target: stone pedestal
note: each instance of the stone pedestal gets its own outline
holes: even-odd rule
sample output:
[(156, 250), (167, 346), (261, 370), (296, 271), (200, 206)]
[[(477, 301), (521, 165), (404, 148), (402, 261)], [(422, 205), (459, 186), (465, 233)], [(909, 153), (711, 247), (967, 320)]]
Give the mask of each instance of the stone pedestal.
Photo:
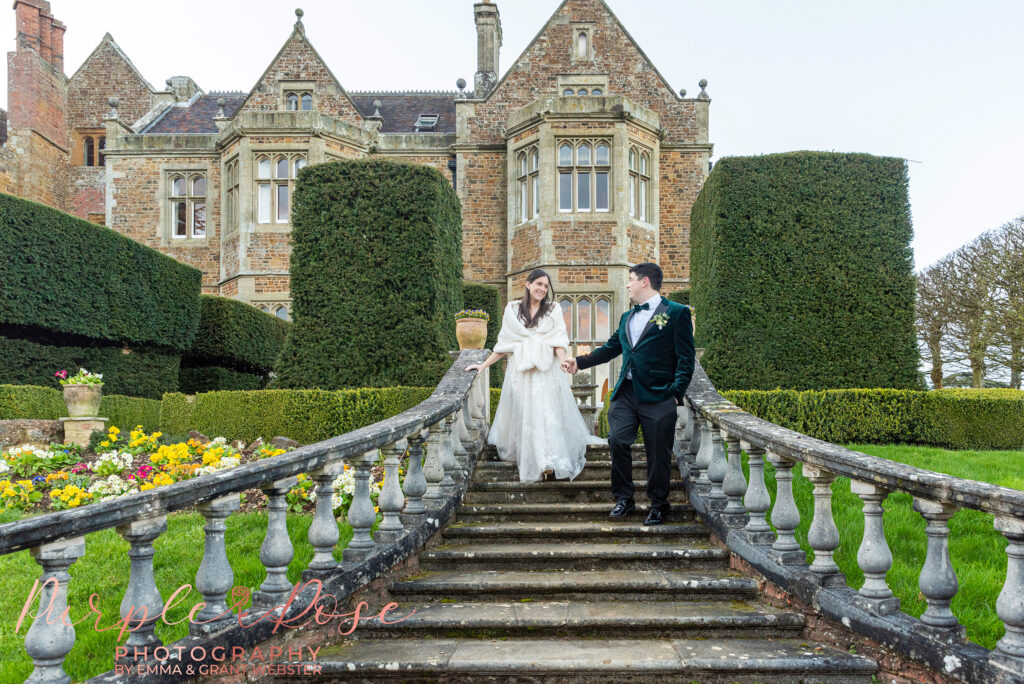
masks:
[(102, 417), (62, 417), (60, 420), (62, 424), (64, 434), (63, 443), (68, 444), (76, 444), (84, 447), (88, 446), (90, 436), (93, 431), (106, 431), (106, 422), (110, 419)]

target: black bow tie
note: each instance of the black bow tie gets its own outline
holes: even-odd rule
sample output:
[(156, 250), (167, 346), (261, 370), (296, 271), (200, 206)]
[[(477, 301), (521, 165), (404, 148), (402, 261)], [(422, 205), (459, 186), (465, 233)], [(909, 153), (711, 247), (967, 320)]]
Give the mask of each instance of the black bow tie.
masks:
[(632, 310), (634, 314), (640, 311), (645, 310), (650, 310), (650, 303), (645, 303), (641, 304), (634, 305)]

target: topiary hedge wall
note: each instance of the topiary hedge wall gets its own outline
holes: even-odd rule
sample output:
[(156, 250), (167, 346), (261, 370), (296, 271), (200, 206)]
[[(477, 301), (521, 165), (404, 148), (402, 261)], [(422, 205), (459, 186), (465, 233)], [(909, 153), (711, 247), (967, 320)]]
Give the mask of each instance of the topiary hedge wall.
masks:
[(434, 168), (383, 160), (355, 160), (320, 164), (302, 169), (294, 192), (290, 291), (292, 296), (293, 323), (276, 369), (279, 387), (332, 389), (363, 386), (436, 385), (450, 364), (449, 351), (457, 348), (453, 314), (463, 307), (460, 205), (449, 180)]
[(755, 157), (721, 159), (708, 177), (694, 205), (691, 218), (692, 303), (700, 319), (695, 343), (706, 350), (701, 362), (717, 387), (721, 389), (819, 389), (861, 387), (913, 388), (917, 379), (918, 354), (914, 326), (915, 293), (907, 171), (904, 160), (860, 154), (800, 152)]
[(155, 397), (177, 388), (180, 357), (192, 344), (199, 318), (200, 271), (110, 230), (40, 204), (0, 193), (0, 321), (0, 382), (47, 385), (53, 382), (53, 372), (62, 368), (74, 371), (79, 365), (103, 374), (106, 392)]
[[(493, 286), (468, 282), (463, 282), (463, 308), (473, 310), (484, 310), (489, 314), (488, 331), (485, 348), (493, 350), (501, 326), (503, 310), (499, 288)], [(499, 361), (490, 367), (490, 387), (501, 387), (504, 375), (504, 361)]]
[(200, 317), (195, 342), (182, 359), (180, 377), (180, 390), (185, 393), (216, 390), (244, 389), (253, 390), (265, 387), (272, 369), (281, 351), (288, 329), (289, 323), (245, 303), (223, 297), (202, 295), (200, 299)]

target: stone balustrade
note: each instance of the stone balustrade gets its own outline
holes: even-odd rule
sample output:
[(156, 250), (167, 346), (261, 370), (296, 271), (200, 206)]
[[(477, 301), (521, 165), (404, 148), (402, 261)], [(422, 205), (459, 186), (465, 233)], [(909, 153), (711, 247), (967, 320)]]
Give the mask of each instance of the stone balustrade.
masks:
[[(464, 368), (487, 358), (488, 350), (463, 350), (429, 399), (395, 417), (273, 458), (97, 504), (0, 525), (0, 555), (28, 549), (41, 567), (40, 615), (30, 624), (24, 644), (36, 667), (28, 681), (35, 683), (70, 683), (62, 664), (75, 643), (75, 629), (58, 618), (66, 606), (70, 567), (86, 553), (85, 535), (112, 527), (129, 542), (130, 576), (120, 615), (138, 622), (144, 608), (147, 616), (126, 642), (128, 658), (147, 649), (151, 662), (199, 666), (190, 654), (207, 653), (214, 644), (253, 645), (271, 637), (272, 621), (257, 619), (269, 611), (281, 611), (281, 618), (303, 615), (322, 593), (307, 586), (312, 578), (341, 603), (347, 596), (414, 554), (450, 520), (461, 499), (488, 430), (490, 392), (488, 372), (467, 373)], [(190, 624), (190, 635), (166, 650), (166, 659), (156, 655), (163, 646), (153, 628), (166, 603), (154, 577), (154, 540), (167, 531), (167, 514), (192, 508), (205, 516), (205, 543), (195, 585), (206, 604)], [(225, 544), (226, 521), (239, 507), (240, 493), (256, 487), (267, 493), (268, 529), (258, 557), (268, 572), (247, 613), (250, 623), (243, 628), (228, 608), (234, 577)], [(298, 585), (292, 585), (285, 576), (294, 551), (285, 524), (286, 494), (304, 472), (315, 481), (317, 497), (308, 539), (315, 552)], [(354, 469), (355, 493), (346, 518), (354, 533), (339, 562), (333, 556), (340, 536), (332, 506), (332, 483), (347, 463)], [(372, 530), (376, 517), (368, 483), (379, 450), (384, 456), (385, 481), (378, 502), (384, 519), (375, 534)], [(411, 460), (403, 491), (398, 478), (399, 461), (407, 451)], [(89, 681), (123, 681), (124, 676), (111, 672)]]
[[(733, 554), (805, 605), (913, 661), (958, 681), (971, 682), (1024, 682), (1024, 492), (936, 473), (860, 453), (780, 427), (745, 412), (718, 394), (699, 363), (679, 415), (674, 452), (686, 482), (689, 499), (705, 522)], [(1006, 632), (992, 652), (968, 642), (949, 605), (960, 587), (949, 558), (949, 519), (962, 507), (993, 514), (995, 528), (1008, 539), (1006, 579), (995, 608)], [(893, 491), (912, 495), (914, 508), (926, 521), (927, 551), (918, 586), (928, 606), (919, 620), (903, 613), (885, 578), (894, 560), (884, 536), (883, 501)], [(865, 579), (859, 591), (849, 588), (832, 555), (843, 541), (832, 517), (832, 482), (839, 476), (850, 478), (852, 492), (863, 501), (864, 531), (856, 559)], [(814, 554), (810, 565), (794, 534), (801, 517), (793, 496), (793, 467), (798, 463), (813, 485), (814, 509), (807, 540)], [(777, 490), (774, 507), (764, 482), (764, 460), (775, 467)], [(742, 471), (741, 450), (748, 455), (749, 483)]]

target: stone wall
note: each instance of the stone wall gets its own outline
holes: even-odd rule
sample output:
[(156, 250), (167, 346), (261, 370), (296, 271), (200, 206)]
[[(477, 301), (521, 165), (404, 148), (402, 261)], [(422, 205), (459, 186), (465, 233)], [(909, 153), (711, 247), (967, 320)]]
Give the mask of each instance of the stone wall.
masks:
[(69, 123), (71, 129), (103, 129), (104, 117), (109, 110), (108, 99), (114, 96), (118, 99), (118, 114), (120, 119), (130, 125), (142, 118), (153, 106), (153, 94), (149, 86), (114, 43), (108, 34), (68, 82), (67, 95)]
[(69, 201), (67, 210), (78, 217), (89, 220), (90, 215), (105, 214), (105, 167), (90, 167), (71, 165), (69, 172)]
[(707, 153), (672, 149), (662, 149), (660, 157), (660, 201), (659, 212), (660, 264), (663, 268), (667, 285), (666, 291), (682, 285), (690, 278), (690, 214), (695, 200), (702, 186), (707, 173)]
[(507, 252), (506, 248), (507, 230), (506, 155), (504, 151), (463, 152), (458, 155), (458, 196), (462, 203), (463, 247), (463, 270), (465, 279), (504, 286), (505, 282)]

